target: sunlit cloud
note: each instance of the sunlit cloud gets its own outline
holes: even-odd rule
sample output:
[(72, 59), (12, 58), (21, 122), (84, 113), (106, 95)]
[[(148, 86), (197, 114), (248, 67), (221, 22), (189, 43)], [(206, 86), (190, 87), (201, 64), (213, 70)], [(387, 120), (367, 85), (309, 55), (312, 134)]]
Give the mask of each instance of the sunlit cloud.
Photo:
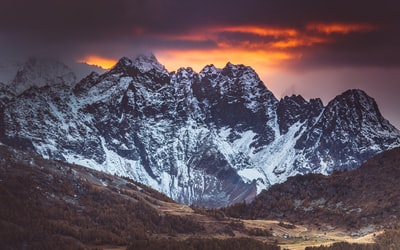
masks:
[(273, 43), (271, 46), (275, 48), (291, 48), (308, 46), (312, 46), (316, 44), (327, 43), (331, 41), (329, 38), (320, 37), (314, 36), (306, 36), (304, 37), (292, 38), (285, 40), (281, 40)]
[[(189, 65), (195, 69), (200, 70), (208, 63), (212, 63), (221, 67), (225, 65), (228, 61), (247, 64), (255, 68), (275, 67), (281, 62), (295, 58), (300, 58), (302, 54), (281, 50), (284, 46), (283, 42), (287, 42), (286, 46), (295, 46), (289, 42), (295, 40), (300, 32), (294, 29), (259, 26), (219, 26), (217, 27), (207, 27), (202, 29), (198, 29), (183, 35), (165, 35), (162, 39), (175, 40), (183, 40), (189, 42), (195, 41), (200, 43), (207, 40), (211, 40), (215, 46), (214, 48), (195, 48), (183, 50), (179, 48), (173, 49), (165, 49), (161, 48), (155, 51), (158, 58), (170, 69), (174, 70), (180, 67)], [(302, 44), (310, 43), (312, 40), (305, 42), (303, 37)]]
[(82, 63), (86, 63), (86, 64), (100, 67), (104, 69), (109, 69), (113, 67), (116, 64), (117, 60), (109, 58), (105, 58), (97, 55), (89, 55), (85, 57), (78, 60), (78, 62)]
[(165, 34), (161, 36), (164, 38), (174, 40), (178, 39), (192, 41), (216, 40), (219, 38), (221, 33), (236, 33), (249, 34), (256, 35), (260, 37), (294, 37), (298, 35), (298, 31), (294, 29), (284, 28), (279, 28), (263, 26), (224, 26), (210, 27), (200, 28), (184, 34), (177, 34), (173, 35)]
[(306, 26), (307, 30), (311, 31), (315, 31), (327, 34), (339, 33), (340, 34), (347, 34), (355, 32), (369, 32), (378, 29), (377, 25), (368, 24), (346, 23), (311, 23)]
[(316, 46), (324, 44), (335, 43), (335, 34), (339, 34), (346, 35), (352, 33), (369, 32), (377, 29), (379, 27), (369, 24), (341, 23), (310, 23), (301, 28), (288, 28), (251, 25), (235, 26), (225, 26), (209, 27), (198, 29), (184, 35), (173, 36), (169, 36), (168, 39), (192, 41), (200, 42), (207, 40), (211, 40), (216, 47), (210, 48), (194, 48), (183, 51), (178, 48), (174, 49), (158, 49), (156, 54), (169, 68), (176, 69), (182, 66), (189, 65), (198, 70), (208, 63), (212, 63), (222, 66), (228, 61), (243, 63), (253, 67), (262, 69), (278, 67), (284, 63), (293, 60), (301, 60), (303, 51), (303, 48)]
[(275, 37), (284, 36), (284, 37), (291, 36), (296, 36), (298, 35), (298, 31), (294, 29), (286, 28), (281, 28), (262, 26), (250, 26), (246, 25), (244, 26), (225, 26), (210, 28), (210, 31), (217, 33), (218, 32), (233, 32), (248, 33), (257, 35), (262, 36), (271, 36)]
[[(183, 34), (151, 34), (151, 40), (160, 40), (158, 48), (156, 45), (153, 50), (159, 60), (171, 71), (177, 70), (178, 68), (190, 66), (197, 72), (201, 70), (204, 66), (211, 63), (218, 67), (222, 67), (229, 61), (233, 63), (241, 63), (251, 66), (258, 71), (272, 70), (283, 66), (287, 63), (299, 61), (303, 58), (304, 48), (316, 46), (323, 44), (336, 43), (334, 34), (340, 34), (345, 35), (357, 32), (369, 32), (378, 28), (370, 24), (340, 23), (309, 23), (303, 27), (293, 28), (256, 25), (222, 26), (216, 26), (197, 28)], [(96, 55), (91, 55), (79, 60), (91, 65), (96, 65), (106, 69), (111, 68), (116, 62), (116, 60)], [(141, 30), (135, 34), (146, 34), (145, 30)], [(164, 45), (168, 43), (168, 47)]]

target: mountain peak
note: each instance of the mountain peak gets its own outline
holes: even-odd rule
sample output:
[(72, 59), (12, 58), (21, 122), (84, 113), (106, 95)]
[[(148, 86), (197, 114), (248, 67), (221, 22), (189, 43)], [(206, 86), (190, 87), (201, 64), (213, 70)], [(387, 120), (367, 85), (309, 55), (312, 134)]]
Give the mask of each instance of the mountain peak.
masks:
[(210, 65), (206, 65), (200, 72), (199, 75), (203, 77), (207, 75), (212, 76), (217, 76), (221, 71), (221, 69), (217, 68), (212, 64), (208, 64)]
[(360, 89), (349, 89), (342, 93), (342, 95), (357, 96), (355, 95), (362, 96), (368, 96), (368, 94), (364, 91)]
[(369, 101), (373, 101), (373, 98), (372, 98), (364, 91), (360, 89), (350, 89), (337, 96), (337, 98), (346, 99), (350, 100), (351, 99), (368, 99)]
[(306, 103), (306, 100), (300, 95), (296, 95), (292, 94), (294, 95), (288, 96), (283, 97), (280, 101), (286, 101), (295, 103), (302, 104)]
[(286, 96), (280, 100), (277, 107), (278, 121), (280, 131), (281, 135), (287, 133), (290, 127), (296, 123), (299, 122), (303, 123), (304, 121), (308, 120), (312, 121), (312, 117), (316, 117), (323, 111), (323, 105), (321, 99), (312, 99), (308, 102), (300, 95), (293, 95), (291, 96)]
[(297, 149), (307, 148), (311, 145), (318, 145), (317, 152), (311, 150), (305, 154), (313, 161), (319, 161), (322, 159), (327, 162), (336, 162), (336, 166), (332, 165), (324, 169), (325, 173), (332, 173), (334, 166), (335, 170), (356, 168), (358, 164), (379, 152), (399, 145), (400, 136), (400, 132), (383, 117), (380, 112), (377, 104), (374, 99), (361, 90), (349, 90), (337, 96), (327, 104), (323, 112), (310, 129), (300, 137), (296, 144)]
[[(256, 83), (257, 86), (261, 81), (261, 80), (258, 75), (254, 70), (252, 67), (241, 64), (233, 64), (229, 62), (228, 62), (224, 68), (223, 68), (221, 73), (225, 76), (231, 78), (240, 78), (242, 83), (247, 84), (253, 82), (251, 83)], [(263, 83), (262, 86), (263, 84), (266, 89), (266, 87)]]
[(234, 64), (230, 62), (228, 62), (223, 69), (227, 69), (240, 70), (254, 70), (251, 67), (243, 64)]
[(126, 57), (122, 57), (115, 65), (110, 71), (110, 72), (115, 73), (122, 72), (126, 70), (127, 68), (131, 68), (133, 63), (132, 64), (132, 60)]
[(236, 65), (230, 62), (227, 62), (226, 66), (224, 67), (227, 68), (232, 68), (236, 66)]
[(362, 90), (358, 89), (351, 89), (344, 92), (340, 95), (338, 97), (342, 99), (344, 99), (350, 101), (360, 102), (360, 104), (364, 104), (375, 105), (375, 100)]
[(66, 65), (54, 59), (44, 58), (40, 58), (30, 57), (25, 63), (22, 68), (17, 73), (14, 79), (11, 84), (10, 89), (17, 95), (34, 86), (38, 87), (42, 87), (48, 85), (53, 85), (62, 84), (73, 85), (77, 80), (75, 75), (70, 68)]
[(340, 95), (336, 96), (330, 103), (328, 103), (327, 107), (331, 107), (336, 110), (342, 109), (347, 112), (350, 110), (359, 111), (366, 111), (366, 114), (374, 114), (378, 117), (382, 117), (377, 104), (375, 100), (362, 90), (358, 89), (352, 89), (346, 91)]
[(141, 61), (154, 62), (158, 62), (158, 60), (154, 54), (150, 53), (148, 54), (141, 54), (136, 57), (135, 61)]
[(132, 60), (126, 57), (123, 57), (118, 61), (117, 66), (119, 63), (119, 65), (128, 67), (132, 65)]
[(144, 54), (137, 56), (133, 63), (134, 66), (139, 69), (140, 72), (145, 73), (149, 71), (153, 70), (164, 73), (168, 73), (164, 65), (161, 64), (153, 54), (149, 54), (147, 55)]

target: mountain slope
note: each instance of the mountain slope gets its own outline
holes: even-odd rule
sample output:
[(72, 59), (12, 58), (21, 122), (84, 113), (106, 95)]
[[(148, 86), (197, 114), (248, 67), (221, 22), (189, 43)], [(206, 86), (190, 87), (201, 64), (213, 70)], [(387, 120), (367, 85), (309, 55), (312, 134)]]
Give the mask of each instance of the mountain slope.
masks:
[(313, 172), (327, 174), (339, 169), (351, 169), (377, 153), (400, 145), (400, 132), (382, 117), (374, 100), (361, 90), (351, 90), (335, 98), (325, 108), (319, 99), (307, 101), (300, 96), (287, 97), (278, 101), (249, 66), (228, 64), (222, 70), (208, 64), (199, 74), (188, 68), (182, 68), (175, 72), (169, 72), (152, 56), (139, 56), (134, 60), (123, 58), (109, 71), (103, 74), (92, 73), (72, 87), (68, 84), (50, 85), (31, 88), (15, 98), (5, 99), (0, 118), (0, 139), (3, 143), (20, 148), (32, 150), (47, 158), (76, 163), (110, 173), (131, 177), (164, 193), (182, 203), (218, 207), (244, 200), (250, 201), (257, 193), (273, 184), (282, 182), (291, 176)]
[[(195, 249), (207, 249), (216, 244), (224, 249), (230, 245), (236, 249), (280, 249), (276, 246), (265, 244), (265, 237), (260, 241), (248, 238), (252, 232), (241, 223), (227, 218), (218, 218), (196, 213), (191, 208), (176, 203), (164, 195), (133, 180), (110, 175), (83, 167), (44, 159), (37, 155), (13, 149), (0, 144), (0, 249), (85, 249), (122, 248), (127, 246), (131, 249), (155, 249), (149, 247), (171, 244), (171, 246), (187, 248), (188, 245), (199, 245)], [(233, 238), (235, 230), (247, 238)]]
[(335, 173), (329, 176), (318, 174), (299, 175), (289, 178), (286, 182), (272, 186), (266, 191), (262, 191), (251, 204), (237, 204), (225, 210), (227, 215), (244, 218), (278, 218), (295, 222), (326, 224), (344, 228), (357, 229), (371, 227), (382, 228), (396, 226), (399, 222), (398, 213), (400, 209), (400, 187), (397, 182), (400, 177), (400, 147), (379, 154), (367, 161), (359, 168)]

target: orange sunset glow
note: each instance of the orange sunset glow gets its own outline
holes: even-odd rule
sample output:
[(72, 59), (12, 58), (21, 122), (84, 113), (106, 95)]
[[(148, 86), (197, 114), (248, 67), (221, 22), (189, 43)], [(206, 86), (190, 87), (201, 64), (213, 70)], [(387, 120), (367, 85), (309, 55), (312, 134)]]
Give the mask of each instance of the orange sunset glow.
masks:
[(175, 70), (181, 67), (187, 67), (189, 66), (198, 72), (208, 64), (212, 63), (217, 67), (221, 68), (225, 66), (228, 61), (235, 64), (242, 64), (249, 65), (257, 71), (265, 71), (266, 67), (270, 68), (278, 66), (283, 61), (299, 58), (302, 55), (276, 51), (272, 51), (254, 50), (254, 51), (243, 49), (234, 49), (226, 49), (222, 51), (209, 51), (205, 52), (201, 50), (186, 52), (188, 51), (160, 51), (155, 53), (161, 63), (165, 64), (166, 68), (171, 71)]
[[(212, 63), (218, 67), (222, 67), (229, 61), (233, 63), (242, 63), (247, 65), (251, 65), (254, 69), (262, 71), (279, 67), (284, 63), (294, 60), (300, 60), (302, 56), (301, 48), (316, 46), (319, 44), (334, 43), (335, 41), (331, 34), (337, 33), (346, 34), (358, 32), (367, 32), (378, 28), (368, 24), (341, 23), (321, 24), (314, 23), (306, 25), (305, 29), (284, 28), (280, 28), (261, 26), (226, 26), (203, 28), (185, 35), (173, 36), (168, 36), (167, 39), (176, 40), (199, 41), (212, 40), (217, 48), (193, 49), (188, 50), (172, 49), (161, 49), (155, 50), (155, 54), (164, 65), (170, 70), (175, 70), (181, 67), (189, 66), (198, 71), (202, 69), (206, 64)], [(236, 33), (254, 35), (260, 38), (256, 40), (235, 38)], [(219, 34), (232, 34), (233, 38), (229, 39)], [(317, 30), (320, 34), (309, 33)]]
[(90, 55), (77, 61), (81, 63), (86, 63), (86, 64), (100, 67), (104, 69), (109, 69), (113, 67), (117, 61), (116, 59), (106, 58), (96, 55)]
[(352, 23), (348, 24), (342, 23), (333, 23), (329, 24), (319, 23), (312, 23), (307, 25), (306, 29), (308, 30), (312, 30), (324, 33), (329, 35), (330, 34), (334, 33), (347, 34), (354, 32), (367, 32), (372, 31), (378, 29), (378, 27), (374, 25), (368, 24), (356, 24)]
[[(337, 33), (345, 35), (350, 33), (361, 32), (368, 32), (377, 29), (377, 27), (369, 24), (339, 23), (309, 23), (302, 29), (269, 27), (253, 25), (209, 27), (195, 30), (183, 35), (162, 35), (163, 38), (172, 41), (193, 41), (197, 42), (206, 41), (210, 41), (215, 44), (215, 48), (195, 48), (182, 50), (178, 48), (159, 48), (154, 50), (154, 52), (161, 63), (165, 65), (168, 70), (173, 71), (181, 67), (185, 67), (189, 66), (198, 72), (206, 65), (212, 63), (218, 67), (222, 67), (228, 62), (250, 65), (258, 71), (273, 70), (273, 68), (280, 67), (283, 63), (294, 60), (300, 60), (302, 56), (301, 48), (316, 46), (320, 44), (335, 42), (331, 35)], [(107, 69), (111, 68), (116, 63), (117, 59), (106, 58), (99, 55), (90, 55), (79, 61), (94, 65)], [(236, 39), (236, 34), (253, 35), (260, 39), (242, 39), (239, 35)], [(220, 34), (231, 34), (232, 38), (227, 38)]]
[(288, 28), (279, 28), (264, 26), (223, 26), (221, 27), (211, 28), (210, 31), (215, 32), (233, 32), (246, 33), (253, 34), (261, 36), (272, 36), (276, 37), (283, 36), (294, 36), (298, 35), (298, 31), (294, 29)]

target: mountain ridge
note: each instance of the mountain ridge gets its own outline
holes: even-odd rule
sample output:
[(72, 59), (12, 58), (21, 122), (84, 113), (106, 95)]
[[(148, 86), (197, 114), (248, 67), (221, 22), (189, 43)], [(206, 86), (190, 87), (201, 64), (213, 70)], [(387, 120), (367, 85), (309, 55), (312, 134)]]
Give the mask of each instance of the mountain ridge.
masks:
[(305, 100), (300, 95), (277, 100), (250, 66), (228, 64), (220, 70), (211, 65), (205, 66), (199, 74), (188, 68), (182, 68), (175, 72), (169, 72), (152, 56), (141, 56), (134, 60), (124, 57), (111, 69), (103, 74), (92, 73), (72, 87), (67, 85), (47, 86), (31, 89), (11, 100), (5, 99), (0, 112), (2, 129), (0, 139), (3, 143), (33, 150), (45, 157), (83, 165), (113, 174), (128, 176), (154, 188), (183, 203), (218, 207), (245, 200), (249, 201), (262, 190), (291, 176), (310, 172), (328, 174), (336, 170), (356, 168), (361, 162), (382, 151), (400, 145), (400, 132), (382, 117), (374, 100), (361, 90), (351, 90), (340, 95), (324, 106), (319, 99)]
[(397, 227), (399, 220), (397, 215), (400, 208), (400, 192), (398, 181), (400, 174), (400, 147), (379, 153), (363, 163), (359, 168), (343, 171), (338, 171), (328, 176), (317, 174), (298, 175), (290, 177), (283, 183), (274, 185), (267, 190), (262, 191), (253, 202), (247, 204), (243, 203), (234, 205), (222, 210), (229, 216), (247, 219), (279, 219), (299, 223), (312, 224), (317, 221), (319, 225), (326, 225), (353, 230), (366, 229), (370, 230)]

